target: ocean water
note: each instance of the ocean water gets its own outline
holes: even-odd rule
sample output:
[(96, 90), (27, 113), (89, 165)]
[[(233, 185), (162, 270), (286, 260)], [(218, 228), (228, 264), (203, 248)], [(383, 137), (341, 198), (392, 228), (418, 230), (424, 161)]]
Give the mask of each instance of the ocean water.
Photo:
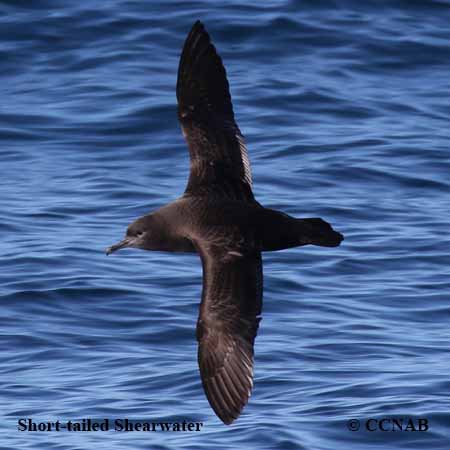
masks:
[[(450, 2), (445, 0), (317, 1), (282, 0), (237, 2), (105, 0), (98, 2), (8, 0), (0, 2), (0, 297), (0, 449), (225, 449), (241, 447), (252, 450), (449, 449), (450, 430), (450, 126)], [(255, 347), (255, 389), (240, 419), (228, 428), (215, 417), (203, 393), (197, 366), (195, 327), (201, 290), (201, 266), (198, 256), (125, 250), (107, 258), (103, 249), (120, 239), (130, 221), (178, 197), (184, 190), (190, 161), (176, 118), (175, 88), (178, 59), (186, 35), (196, 18), (203, 20), (226, 65), (237, 120), (247, 141), (253, 172), (255, 196), (261, 203), (299, 217), (323, 217), (346, 236), (340, 248), (303, 247), (264, 255), (264, 313)], [(131, 420), (203, 422), (200, 432), (29, 432), (17, 430), (21, 417), (41, 421), (127, 418)], [(428, 431), (366, 431), (367, 420), (387, 418), (428, 419)], [(350, 419), (360, 419), (360, 431), (348, 430)]]

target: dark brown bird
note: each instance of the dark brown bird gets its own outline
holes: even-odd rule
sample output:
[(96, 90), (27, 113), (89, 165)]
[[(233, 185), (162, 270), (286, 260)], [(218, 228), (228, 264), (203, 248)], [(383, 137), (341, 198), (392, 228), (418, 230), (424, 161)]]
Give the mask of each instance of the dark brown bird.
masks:
[(174, 252), (197, 252), (201, 258), (203, 270), (203, 290), (197, 327), (198, 359), (203, 387), (211, 407), (225, 424), (229, 424), (238, 417), (248, 401), (253, 385), (253, 347), (261, 315), (263, 283), (261, 252), (278, 250), (310, 244), (329, 247), (339, 246), (344, 237), (320, 218), (297, 219), (280, 212), (262, 207), (253, 197), (250, 165), (244, 139), (235, 121), (228, 82), (223, 64), (202, 23), (197, 20), (186, 39), (180, 60), (177, 83), (178, 117), (190, 152), (190, 173), (186, 190), (180, 198), (156, 211), (138, 219), (128, 227), (125, 239), (107, 250), (107, 254), (125, 247)]

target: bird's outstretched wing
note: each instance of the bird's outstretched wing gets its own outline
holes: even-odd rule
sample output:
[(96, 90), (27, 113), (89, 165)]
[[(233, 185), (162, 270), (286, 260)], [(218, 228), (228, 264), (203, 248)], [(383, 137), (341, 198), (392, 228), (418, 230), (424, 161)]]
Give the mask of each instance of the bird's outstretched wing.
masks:
[(201, 256), (203, 269), (203, 290), (197, 329), (197, 338), (199, 343), (198, 358), (202, 382), (208, 401), (217, 415), (225, 424), (229, 424), (238, 417), (249, 398), (253, 384), (253, 347), (259, 323), (262, 306), (262, 265), (260, 252), (245, 254), (239, 250), (227, 251), (222, 248), (201, 246), (198, 250)]
[(225, 68), (202, 23), (197, 20), (186, 39), (180, 60), (177, 83), (178, 117), (189, 148), (191, 164), (186, 194), (199, 196), (206, 195), (213, 195), (245, 201), (253, 201), (251, 170), (244, 139), (235, 121)]

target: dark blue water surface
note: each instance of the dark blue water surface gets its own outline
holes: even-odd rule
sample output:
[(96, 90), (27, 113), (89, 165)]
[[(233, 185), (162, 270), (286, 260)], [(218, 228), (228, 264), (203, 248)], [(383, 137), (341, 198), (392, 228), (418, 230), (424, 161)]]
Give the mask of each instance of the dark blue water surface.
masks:
[[(450, 433), (450, 2), (446, 1), (206, 1), (7, 1), (0, 2), (0, 196), (1, 266), (0, 361), (1, 449), (227, 449), (231, 448), (328, 450), (413, 449), (448, 450)], [(261, 203), (299, 217), (323, 217), (346, 236), (340, 248), (305, 247), (264, 255), (265, 293), (264, 315), (255, 347), (255, 390), (240, 419), (228, 428), (215, 417), (203, 393), (197, 367), (195, 327), (201, 290), (201, 266), (198, 256), (125, 250), (107, 258), (103, 249), (120, 239), (130, 221), (176, 198), (183, 192), (188, 174), (188, 153), (176, 117), (175, 85), (179, 54), (187, 33), (196, 18), (203, 20), (224, 60), (228, 72), (237, 120), (247, 140), (253, 171), (255, 196)], [(26, 417), (37, 421), (116, 418), (168, 421), (188, 419), (205, 423), (201, 432), (152, 432), (30, 433), (17, 431), (17, 420)], [(428, 432), (350, 432), (347, 420), (388, 417), (428, 418)]]

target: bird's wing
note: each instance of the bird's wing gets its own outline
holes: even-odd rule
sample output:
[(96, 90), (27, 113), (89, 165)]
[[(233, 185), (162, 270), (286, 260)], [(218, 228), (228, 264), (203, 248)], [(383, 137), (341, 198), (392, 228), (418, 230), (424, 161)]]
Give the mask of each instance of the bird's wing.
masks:
[(225, 68), (202, 23), (197, 20), (186, 39), (179, 63), (177, 86), (178, 116), (190, 153), (190, 174), (186, 191), (186, 195), (213, 195), (246, 201), (253, 201), (251, 170), (244, 139), (235, 121)]
[(209, 247), (201, 246), (199, 250), (203, 268), (203, 286), (202, 299), (197, 327), (197, 339), (199, 343), (198, 358), (203, 387), (209, 402), (216, 414), (225, 424), (229, 424), (238, 417), (249, 398), (253, 384), (253, 347), (261, 315), (263, 282), (261, 252), (254, 252), (246, 254), (240, 250), (233, 251), (213, 246)]

